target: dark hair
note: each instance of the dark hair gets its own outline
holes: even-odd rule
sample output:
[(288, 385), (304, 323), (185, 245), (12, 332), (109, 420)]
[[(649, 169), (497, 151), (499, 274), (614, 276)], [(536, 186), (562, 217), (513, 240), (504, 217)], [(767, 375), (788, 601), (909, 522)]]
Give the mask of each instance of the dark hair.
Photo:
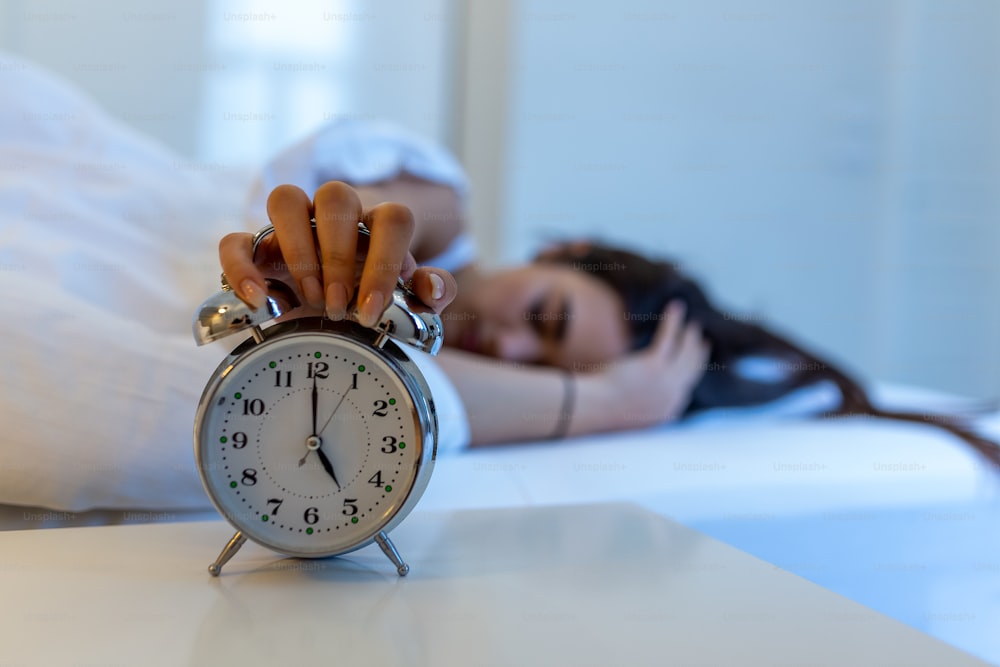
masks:
[[(963, 425), (958, 418), (945, 415), (923, 415), (902, 411), (885, 410), (874, 405), (860, 384), (834, 365), (783, 337), (745, 318), (722, 312), (712, 305), (702, 288), (670, 262), (652, 260), (626, 250), (588, 242), (562, 244), (541, 254), (537, 261), (566, 264), (597, 277), (613, 288), (623, 301), (633, 350), (643, 348), (651, 342), (666, 305), (677, 298), (686, 303), (688, 320), (697, 321), (713, 347), (706, 371), (695, 388), (685, 414), (709, 408), (757, 405), (772, 401), (800, 388), (823, 381), (833, 382), (842, 396), (841, 405), (821, 417), (864, 415), (932, 425), (946, 430), (962, 439), (994, 465), (1000, 467), (1000, 446)], [(776, 363), (782, 377), (772, 380), (753, 379), (737, 372), (739, 360), (762, 356)]]

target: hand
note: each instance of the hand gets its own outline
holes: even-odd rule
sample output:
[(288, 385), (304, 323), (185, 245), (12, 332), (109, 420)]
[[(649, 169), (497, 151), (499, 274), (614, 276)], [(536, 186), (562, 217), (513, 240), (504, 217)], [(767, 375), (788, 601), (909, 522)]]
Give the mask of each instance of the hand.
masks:
[[(394, 203), (382, 203), (364, 212), (356, 190), (341, 182), (328, 182), (317, 190), (313, 201), (299, 188), (289, 185), (278, 186), (269, 196), (266, 209), (276, 232), (261, 243), (254, 263), (251, 234), (231, 233), (220, 240), (219, 255), (223, 271), (238, 296), (255, 308), (262, 306), (266, 297), (264, 277), (290, 277), (305, 308), (300, 314), (325, 314), (332, 319), (344, 319), (348, 305), (357, 290), (358, 315), (362, 324), (372, 326), (391, 301), (397, 278), (412, 281), (412, 289), (422, 301), (436, 312), (441, 312), (455, 297), (458, 286), (449, 272), (431, 267), (418, 268), (409, 248), (414, 232), (414, 217), (407, 207)], [(372, 235), (367, 247), (359, 240), (358, 221), (365, 223)], [(313, 232), (312, 219), (317, 223)]]
[(662, 320), (650, 345), (629, 355), (596, 374), (595, 380), (603, 384), (609, 403), (609, 408), (615, 410), (616, 428), (639, 428), (677, 419), (690, 402), (692, 391), (705, 372), (710, 353), (710, 344), (703, 338), (700, 325), (696, 322), (684, 323), (686, 308), (682, 301), (673, 301), (662, 314)]

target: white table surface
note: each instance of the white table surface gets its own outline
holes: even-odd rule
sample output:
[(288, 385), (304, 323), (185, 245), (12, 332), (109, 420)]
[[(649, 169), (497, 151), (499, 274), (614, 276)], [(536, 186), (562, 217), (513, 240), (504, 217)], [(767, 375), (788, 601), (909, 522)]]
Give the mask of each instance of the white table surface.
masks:
[(233, 530), (221, 521), (0, 532), (0, 665), (182, 665), (186, 664), (505, 665), (925, 665), (957, 667), (986, 664), (922, 633), (704, 535), (630, 504), (600, 504), (511, 509), (415, 513), (391, 535), (412, 571), (400, 579), (376, 546), (336, 559), (305, 561), (284, 558), (248, 543), (214, 580), (205, 571)]

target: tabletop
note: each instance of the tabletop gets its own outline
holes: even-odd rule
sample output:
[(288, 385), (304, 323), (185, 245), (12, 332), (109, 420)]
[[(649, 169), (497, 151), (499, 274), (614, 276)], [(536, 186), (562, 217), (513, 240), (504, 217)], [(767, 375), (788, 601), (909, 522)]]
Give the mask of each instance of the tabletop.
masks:
[(948, 665), (955, 667), (986, 664), (920, 632), (698, 532), (628, 503), (441, 512), (414, 512), (391, 536), (412, 569), (401, 578), (376, 545), (338, 558), (314, 560), (288, 559), (249, 542), (215, 579), (206, 570), (234, 531), (221, 521), (0, 532), (1, 663), (22, 665), (245, 664), (452, 665)]

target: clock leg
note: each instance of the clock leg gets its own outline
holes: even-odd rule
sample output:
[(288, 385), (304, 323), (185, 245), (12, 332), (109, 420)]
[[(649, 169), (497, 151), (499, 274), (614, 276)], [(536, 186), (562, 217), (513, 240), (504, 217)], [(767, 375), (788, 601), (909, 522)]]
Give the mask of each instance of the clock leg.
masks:
[(211, 564), (208, 568), (209, 573), (215, 577), (219, 576), (222, 568), (235, 554), (242, 546), (246, 542), (247, 538), (238, 530), (233, 537), (226, 545), (214, 563)]
[(409, 567), (402, 559), (393, 544), (384, 531), (380, 531), (375, 537), (375, 541), (379, 546), (383, 552), (396, 567), (399, 576), (406, 576), (409, 571)]

